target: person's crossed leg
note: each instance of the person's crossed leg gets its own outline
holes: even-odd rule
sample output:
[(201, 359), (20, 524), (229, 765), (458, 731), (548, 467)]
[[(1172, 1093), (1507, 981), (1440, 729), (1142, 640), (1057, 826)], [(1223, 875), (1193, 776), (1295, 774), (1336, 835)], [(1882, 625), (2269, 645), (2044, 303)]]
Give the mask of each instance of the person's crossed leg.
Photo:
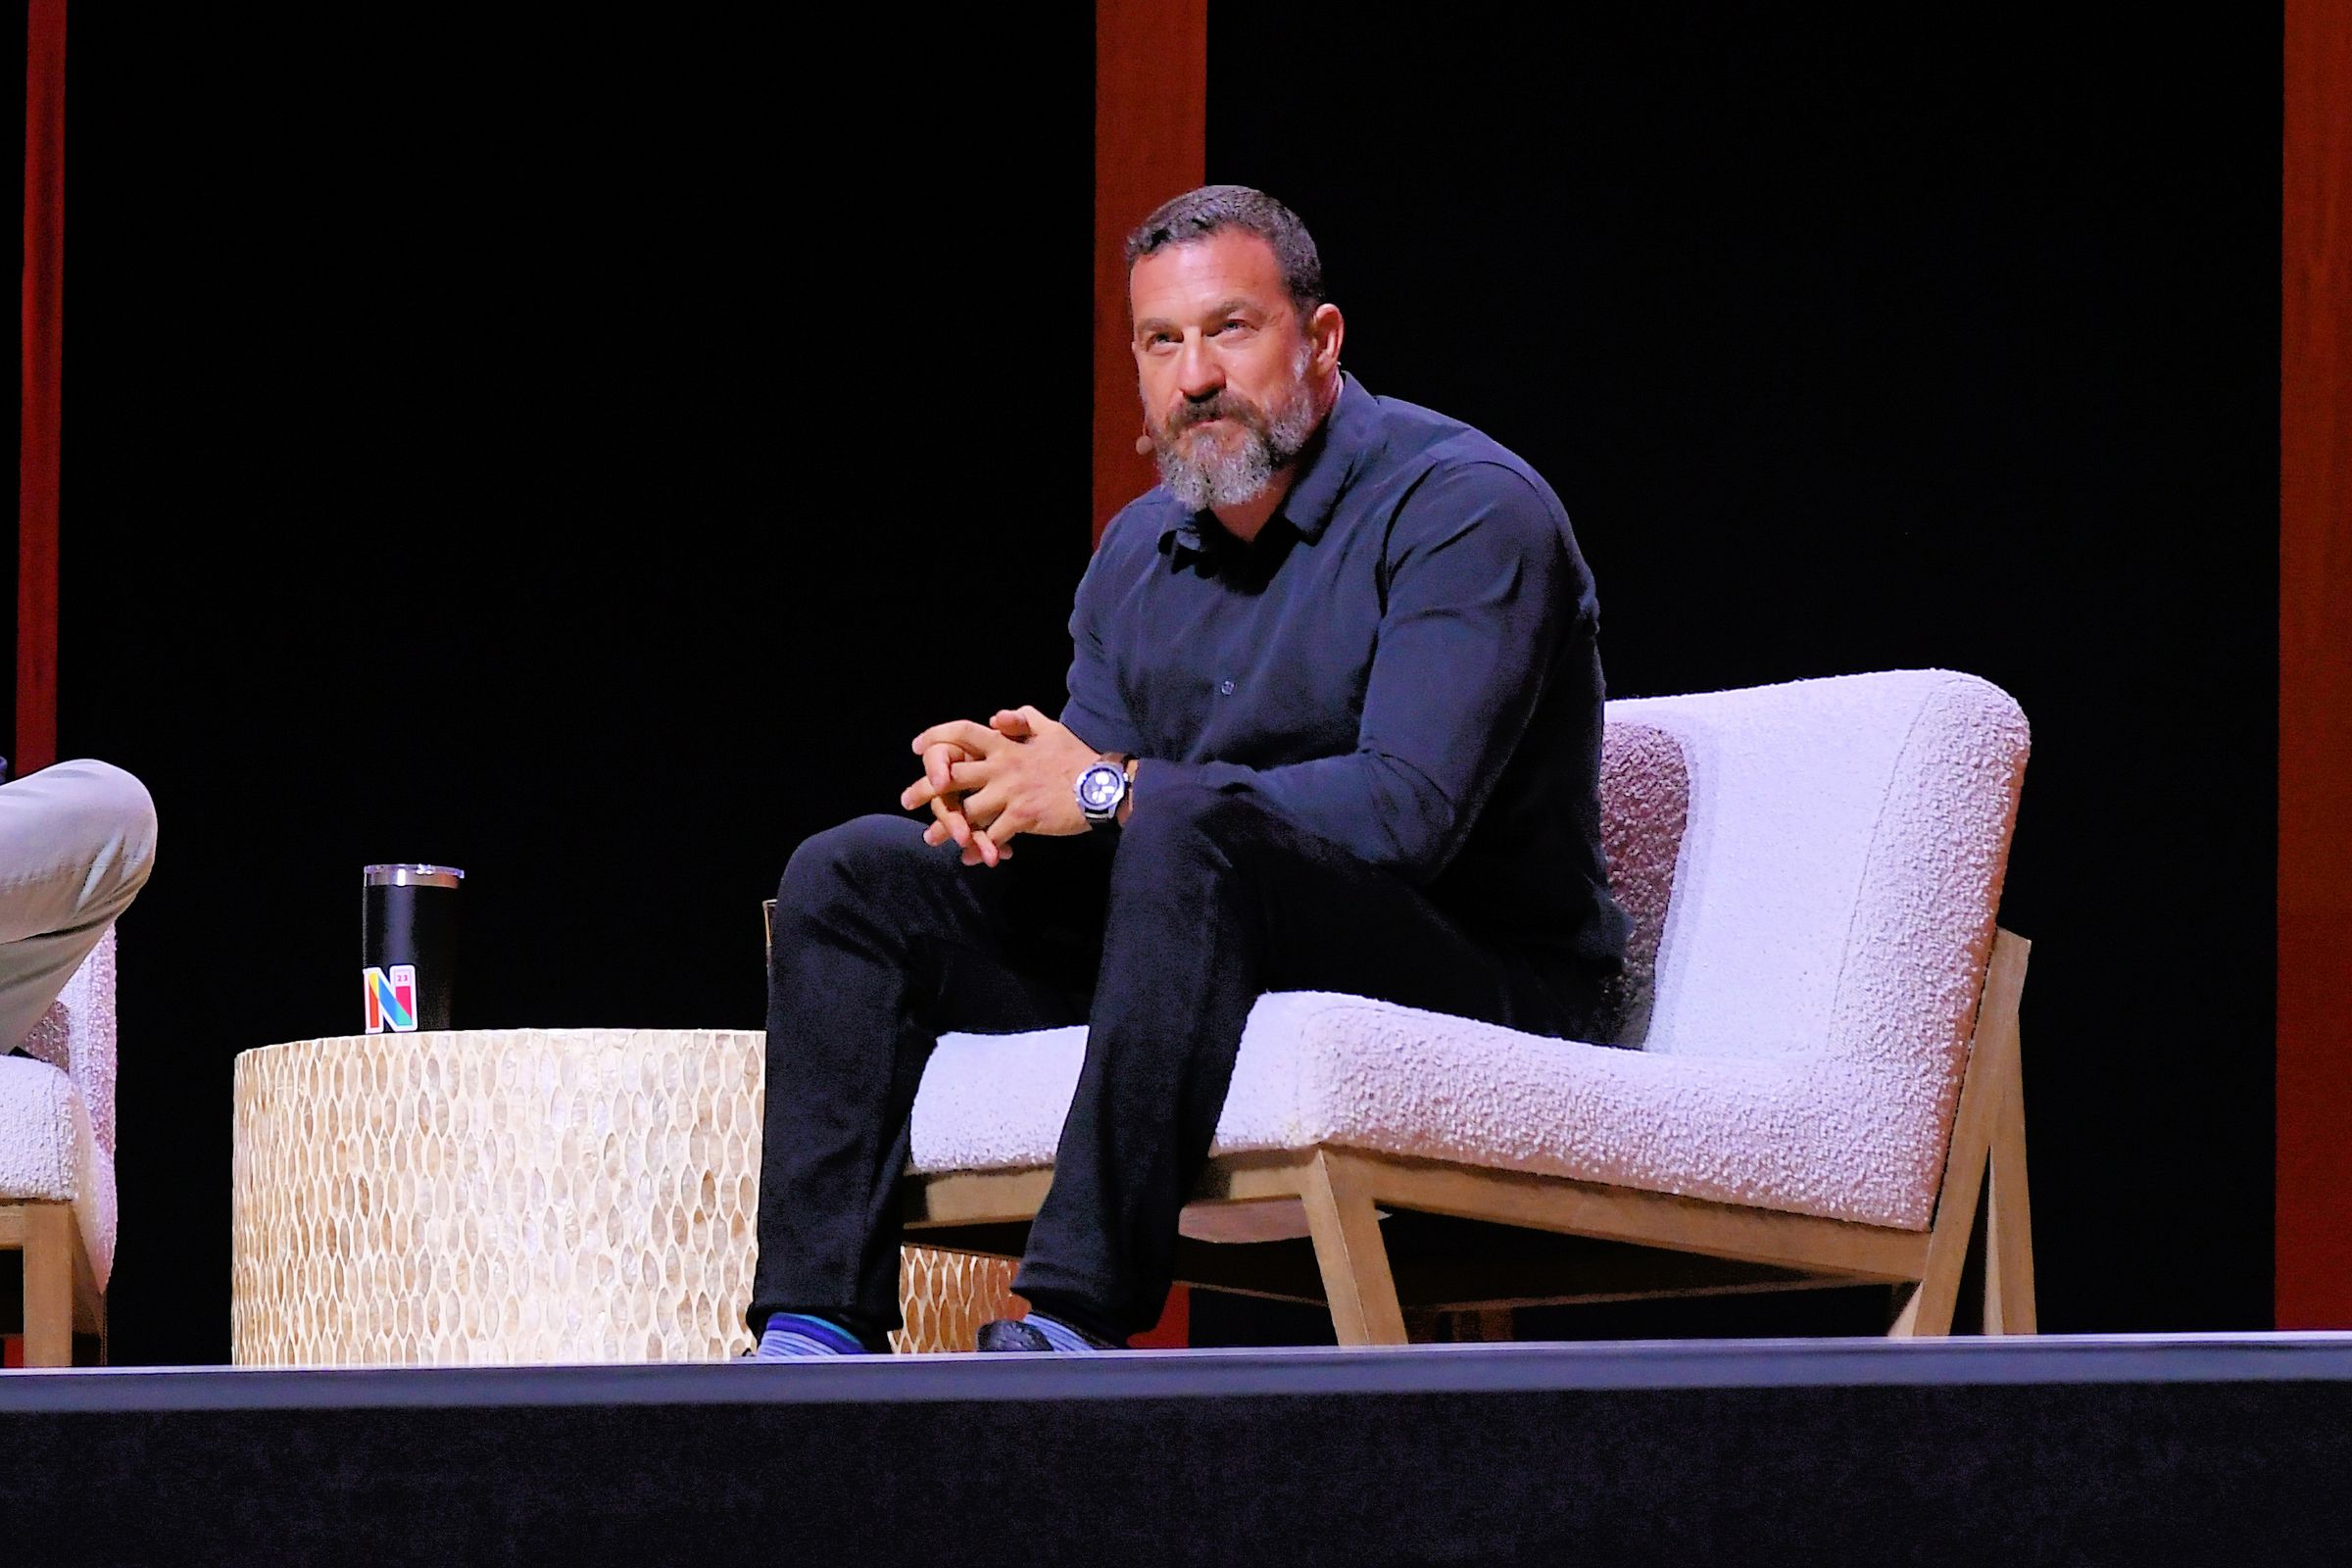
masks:
[(155, 808), (143, 784), (120, 767), (87, 760), (63, 762), (0, 786), (0, 1056), (22, 1043), (149, 877), (156, 841)]

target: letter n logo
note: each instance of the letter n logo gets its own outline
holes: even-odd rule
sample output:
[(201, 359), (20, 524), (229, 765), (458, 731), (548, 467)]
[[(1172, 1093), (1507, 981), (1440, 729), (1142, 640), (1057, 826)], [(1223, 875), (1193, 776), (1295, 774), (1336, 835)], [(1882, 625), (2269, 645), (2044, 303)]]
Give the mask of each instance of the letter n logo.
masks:
[(400, 964), (388, 968), (368, 967), (364, 971), (364, 986), (366, 994), (366, 1033), (376, 1034), (389, 1030), (393, 1032), (412, 1032), (417, 1029), (415, 970), (414, 965)]

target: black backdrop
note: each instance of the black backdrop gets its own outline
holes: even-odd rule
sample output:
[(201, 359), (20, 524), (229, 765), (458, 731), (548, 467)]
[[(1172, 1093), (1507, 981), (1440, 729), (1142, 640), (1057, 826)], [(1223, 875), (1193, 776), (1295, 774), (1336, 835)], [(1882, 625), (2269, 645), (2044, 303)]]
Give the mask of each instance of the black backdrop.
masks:
[(119, 1361), (226, 1358), (230, 1063), (247, 1046), (358, 1028), (359, 867), (374, 859), (438, 859), (466, 867), (461, 1025), (759, 1026), (763, 1008), (760, 904), (800, 836), (862, 809), (889, 809), (913, 772), (905, 742), (926, 723), (1004, 700), (1059, 701), (1068, 595), (1088, 553), (1090, 19), (1033, 38), (925, 28), (918, 53), (879, 31), (660, 23), (607, 30), (473, 12), (430, 19), (76, 8), (70, 46), (63, 748), (122, 761), (151, 782), (163, 827), (155, 880), (122, 924), (122, 1249), (112, 1306)]
[[(122, 1249), (114, 1300), (118, 1359), (184, 1362), (225, 1355), (229, 1063), (245, 1046), (355, 1027), (356, 869), (373, 858), (445, 858), (468, 870), (463, 1024), (754, 1024), (760, 1016), (758, 905), (797, 838), (894, 793), (906, 735), (934, 716), (1058, 695), (1062, 614), (1085, 555), (1089, 152), (1086, 15), (1026, 32), (656, 26), (606, 34), (468, 17), (462, 24), (111, 14), (75, 11), (70, 68), (63, 742), (148, 777), (165, 820), (157, 880), (123, 924)], [(1565, 497), (1600, 581), (1611, 690), (1628, 696), (1908, 664), (1971, 668), (2016, 693), (2036, 728), (2004, 919), (2037, 943), (2025, 1018), (2045, 1325), (2056, 1329), (2261, 1326), (2269, 1320), (2278, 25), (2142, 38), (1975, 28), (1928, 39), (1758, 21), (1393, 24), (1329, 30), (1257, 7), (1211, 18), (1209, 172), (1285, 194), (1317, 229), (1367, 383), (1472, 418), (1536, 461)]]
[(1282, 7), (1211, 14), (1208, 175), (1282, 193), (1315, 231), (1350, 329), (1345, 362), (1371, 386), (1471, 419), (1533, 461), (1562, 493), (1597, 580), (1611, 694), (1651, 695), (1882, 668), (1942, 666), (1978, 672), (2015, 695), (2034, 728), (2002, 921), (2035, 943), (2023, 1012), (2037, 1276), (2047, 1331), (2270, 1326), (2276, 801), (2278, 18), (2256, 10), (2187, 32), (2117, 16), (1937, 14), (1935, 25), (1858, 7), (1839, 23), (1576, 6), (1556, 24), (1401, 22), (1329, 30)]

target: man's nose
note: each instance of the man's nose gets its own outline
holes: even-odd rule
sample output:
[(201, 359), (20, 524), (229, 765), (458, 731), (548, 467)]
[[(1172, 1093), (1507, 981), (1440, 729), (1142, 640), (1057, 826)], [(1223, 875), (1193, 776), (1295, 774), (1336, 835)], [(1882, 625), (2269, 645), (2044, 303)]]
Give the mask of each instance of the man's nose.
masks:
[(1222, 368), (1202, 338), (1194, 335), (1185, 341), (1179, 351), (1177, 367), (1177, 382), (1179, 389), (1186, 397), (1197, 400), (1212, 395), (1225, 384)]

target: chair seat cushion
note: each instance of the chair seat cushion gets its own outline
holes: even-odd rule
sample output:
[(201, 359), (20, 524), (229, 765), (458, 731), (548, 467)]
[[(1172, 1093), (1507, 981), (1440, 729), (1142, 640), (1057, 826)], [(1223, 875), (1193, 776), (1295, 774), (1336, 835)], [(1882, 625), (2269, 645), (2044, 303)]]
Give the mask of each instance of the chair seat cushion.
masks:
[(100, 1290), (110, 1277), (117, 1225), (115, 1170), (112, 1155), (98, 1144), (80, 1090), (66, 1072), (43, 1061), (20, 1056), (0, 1056), (0, 1203), (23, 1201), (64, 1201), (73, 1204)]
[[(1837, 1059), (1654, 1054), (1550, 1039), (1358, 997), (1305, 992), (1265, 995), (1252, 1009), (1213, 1146), (1218, 1154), (1333, 1146), (1543, 1174), (1914, 1230), (1928, 1226), (1940, 1176), (1944, 1089), (1923, 1072)], [(1077, 1026), (1016, 1035), (947, 1035), (929, 1062), (913, 1109), (910, 1168), (919, 1172), (1050, 1166), (1084, 1055), (1086, 1029)]]

